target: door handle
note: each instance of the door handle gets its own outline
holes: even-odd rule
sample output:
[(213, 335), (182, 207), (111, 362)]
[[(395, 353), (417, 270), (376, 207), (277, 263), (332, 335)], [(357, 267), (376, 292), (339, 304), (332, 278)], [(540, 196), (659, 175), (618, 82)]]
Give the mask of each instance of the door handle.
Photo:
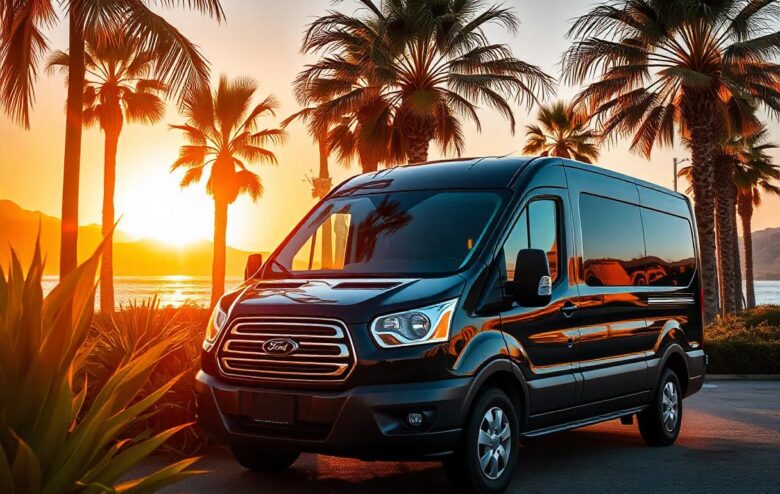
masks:
[(577, 305), (571, 302), (566, 302), (560, 309), (566, 318), (570, 318), (578, 308)]

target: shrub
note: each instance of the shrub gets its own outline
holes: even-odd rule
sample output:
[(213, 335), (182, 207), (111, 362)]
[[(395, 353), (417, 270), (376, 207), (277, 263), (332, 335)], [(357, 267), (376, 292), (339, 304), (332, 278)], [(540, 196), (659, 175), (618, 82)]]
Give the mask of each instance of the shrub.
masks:
[(741, 312), (739, 317), (743, 319), (748, 327), (756, 326), (762, 322), (766, 323), (767, 325), (775, 327), (777, 331), (776, 335), (780, 339), (780, 305), (761, 305)]
[(761, 306), (743, 311), (736, 315), (731, 315), (720, 318), (705, 329), (706, 341), (705, 349), (711, 359), (707, 372), (713, 374), (780, 374), (780, 306)]
[(11, 494), (47, 494), (104, 492), (135, 493), (150, 492), (195, 472), (188, 469), (197, 459), (189, 458), (172, 464), (150, 475), (127, 481), (118, 479), (186, 425), (179, 425), (153, 435), (127, 435), (126, 431), (176, 384), (178, 376), (142, 395), (157, 362), (169, 352), (169, 343), (165, 341), (152, 344), (130, 355), (122, 355), (118, 366), (99, 388), (77, 377), (85, 375), (85, 364), (93, 348), (87, 342), (94, 306), (95, 275), (101, 249), (69, 275), (44, 298), (41, 285), (43, 262), (38, 245), (26, 276), (14, 251), (8, 276), (0, 268), (0, 492)]
[[(203, 332), (209, 316), (208, 310), (192, 306), (160, 308), (158, 299), (154, 297), (139, 304), (133, 303), (110, 315), (100, 313), (95, 315), (88, 340), (93, 350), (86, 364), (89, 381), (99, 389), (124, 360), (164, 341), (168, 342), (167, 352), (161, 356), (140, 396), (145, 396), (177, 376), (182, 375), (164, 396), (150, 408), (150, 413), (142, 420), (136, 421), (131, 430), (140, 433), (146, 430), (161, 432), (181, 423), (191, 423), (195, 421), (195, 397), (192, 390), (198, 369)], [(207, 443), (206, 438), (193, 427), (188, 427), (165, 443), (162, 449), (182, 455), (196, 453)]]

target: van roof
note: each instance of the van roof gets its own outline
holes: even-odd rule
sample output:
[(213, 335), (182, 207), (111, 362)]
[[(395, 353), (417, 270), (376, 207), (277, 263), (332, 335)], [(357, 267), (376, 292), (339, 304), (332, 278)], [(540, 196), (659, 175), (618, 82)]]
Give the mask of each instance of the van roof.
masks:
[(338, 196), (384, 191), (402, 190), (469, 189), (508, 189), (512, 187), (517, 176), (528, 167), (539, 168), (558, 165), (562, 162), (567, 165), (638, 184), (662, 192), (680, 197), (684, 196), (663, 187), (601, 167), (572, 160), (555, 157), (516, 156), (504, 157), (481, 157), (434, 161), (423, 164), (399, 166), (359, 175), (345, 181), (332, 194)]

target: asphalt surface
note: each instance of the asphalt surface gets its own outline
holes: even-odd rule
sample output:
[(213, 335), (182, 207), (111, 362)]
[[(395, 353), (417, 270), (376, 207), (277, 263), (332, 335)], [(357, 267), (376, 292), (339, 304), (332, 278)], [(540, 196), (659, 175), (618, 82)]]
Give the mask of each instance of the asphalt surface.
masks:
[[(682, 433), (674, 447), (652, 448), (642, 444), (636, 425), (624, 426), (615, 421), (526, 441), (522, 446), (519, 469), (508, 491), (518, 493), (645, 493), (780, 493), (780, 381), (709, 381), (701, 392), (685, 400)], [(439, 463), (366, 462), (315, 455), (304, 455), (286, 472), (276, 477), (246, 472), (226, 454), (215, 451), (196, 465), (210, 473), (187, 479), (164, 492), (216, 494), (224, 492), (237, 493), (434, 493), (450, 491)], [(161, 466), (163, 460), (157, 458), (136, 473), (144, 473)]]

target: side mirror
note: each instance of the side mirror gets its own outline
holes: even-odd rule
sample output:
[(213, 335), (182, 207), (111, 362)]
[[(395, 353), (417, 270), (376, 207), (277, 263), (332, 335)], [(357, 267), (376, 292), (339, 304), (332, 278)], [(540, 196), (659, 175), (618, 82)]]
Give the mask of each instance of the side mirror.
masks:
[(245, 269), (244, 276), (244, 280), (246, 281), (254, 277), (261, 268), (263, 263), (263, 259), (261, 254), (250, 254), (248, 257)]
[(550, 302), (552, 293), (552, 280), (546, 252), (540, 249), (522, 249), (517, 254), (513, 284), (515, 298), (520, 305), (528, 307), (538, 307), (546, 305)]

